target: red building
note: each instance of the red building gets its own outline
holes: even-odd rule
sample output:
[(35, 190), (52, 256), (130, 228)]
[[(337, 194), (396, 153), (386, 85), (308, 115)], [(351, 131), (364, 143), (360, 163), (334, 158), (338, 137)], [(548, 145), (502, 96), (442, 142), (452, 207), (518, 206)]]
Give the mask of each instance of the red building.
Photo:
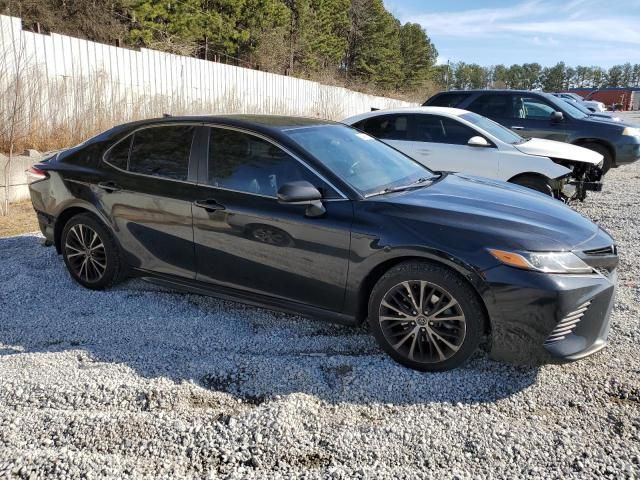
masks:
[(599, 89), (591, 88), (578, 88), (570, 89), (569, 92), (578, 94), (588, 100), (600, 101), (606, 105), (608, 109), (614, 109), (614, 105), (617, 110), (640, 110), (640, 88), (634, 87), (629, 87), (625, 88), (603, 88)]

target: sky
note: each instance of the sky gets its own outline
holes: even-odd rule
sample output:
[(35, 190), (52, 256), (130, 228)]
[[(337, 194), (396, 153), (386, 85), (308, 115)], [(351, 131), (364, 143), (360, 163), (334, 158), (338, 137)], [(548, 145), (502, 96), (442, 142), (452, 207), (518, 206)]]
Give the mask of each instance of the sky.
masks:
[(553, 65), (562, 60), (569, 66), (584, 65), (598, 65), (606, 68), (616, 64), (629, 63), (640, 63), (640, 0), (393, 0), (384, 0), (386, 8), (404, 23), (409, 22), (422, 24), (439, 52), (438, 63), (455, 62), (477, 63), (487, 65), (537, 62), (545, 66)]

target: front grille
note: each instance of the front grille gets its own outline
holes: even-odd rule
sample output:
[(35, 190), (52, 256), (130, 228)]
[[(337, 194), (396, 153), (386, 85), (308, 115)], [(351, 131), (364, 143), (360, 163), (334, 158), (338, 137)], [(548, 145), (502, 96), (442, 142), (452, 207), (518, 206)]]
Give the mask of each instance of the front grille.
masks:
[(545, 346), (562, 340), (572, 333), (574, 329), (580, 321), (592, 302), (588, 301), (578, 307), (576, 310), (569, 313), (559, 322), (551, 333), (544, 342)]
[(608, 278), (618, 265), (618, 252), (615, 244), (610, 244), (610, 245), (593, 249), (577, 252), (578, 256), (596, 272)]

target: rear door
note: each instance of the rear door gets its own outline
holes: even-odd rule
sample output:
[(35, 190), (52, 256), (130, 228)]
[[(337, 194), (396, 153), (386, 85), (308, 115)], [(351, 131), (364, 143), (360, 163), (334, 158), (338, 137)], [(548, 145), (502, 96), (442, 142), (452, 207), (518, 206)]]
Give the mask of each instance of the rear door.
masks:
[[(250, 293), (285, 299), (334, 311), (342, 311), (347, 274), (353, 213), (352, 203), (298, 159), (266, 138), (246, 131), (222, 127), (207, 127), (208, 151), (196, 202), (193, 209), (197, 279), (202, 281), (246, 291)], [(276, 196), (279, 187), (286, 182), (308, 180), (322, 192), (326, 214), (320, 217), (305, 217), (306, 205), (280, 205)]]
[(506, 127), (514, 130), (518, 133), (524, 129), (524, 126), (514, 123), (514, 103), (512, 95), (508, 93), (495, 92), (497, 93), (483, 93), (475, 98), (466, 106), (462, 108), (486, 117)]
[(198, 126), (181, 124), (146, 127), (138, 130), (115, 145), (103, 157), (109, 180), (101, 182), (93, 188), (103, 210), (109, 218), (130, 264), (134, 267), (155, 272), (176, 275), (187, 278), (195, 278), (195, 266), (193, 246), (192, 202), (197, 192), (195, 164), (191, 157), (192, 145)]

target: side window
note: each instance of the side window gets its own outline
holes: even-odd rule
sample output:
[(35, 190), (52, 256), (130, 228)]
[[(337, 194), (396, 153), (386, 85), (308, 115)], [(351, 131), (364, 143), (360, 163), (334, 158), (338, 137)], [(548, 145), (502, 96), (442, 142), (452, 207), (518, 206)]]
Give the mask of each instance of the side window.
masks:
[(129, 162), (129, 171), (136, 173), (161, 177), (178, 180), (187, 180), (189, 159), (195, 128), (194, 126), (162, 126), (148, 128), (135, 132)]
[(515, 100), (516, 106), (516, 118), (524, 119), (545, 120), (549, 120), (551, 115), (555, 110), (555, 108), (543, 101), (537, 98), (516, 96)]
[(462, 145), (466, 145), (470, 138), (479, 134), (475, 131), (457, 121), (444, 117), (433, 115), (411, 115), (411, 137), (414, 141), (418, 141)]
[(443, 117), (442, 121), (447, 143), (459, 145), (467, 145), (470, 138), (479, 135), (476, 131), (457, 121)]
[(338, 198), (338, 194), (305, 166), (285, 152), (271, 143), (252, 135), (234, 130), (218, 128), (210, 128), (210, 134), (208, 160), (208, 180), (210, 185), (237, 191), (276, 197), (278, 189), (287, 182), (306, 180), (318, 188), (323, 194), (323, 198)]
[(424, 105), (427, 106), (456, 107), (459, 104), (470, 95), (467, 93), (455, 93), (445, 93), (437, 95), (428, 100)]
[(367, 133), (379, 139), (396, 140), (408, 140), (408, 120), (407, 115), (381, 115), (365, 120), (359, 128)]
[(511, 95), (484, 94), (473, 101), (467, 108), (468, 110), (490, 118), (513, 118), (513, 100)]
[(131, 143), (132, 139), (132, 136), (130, 136), (116, 144), (108, 153), (105, 159), (109, 164), (123, 170), (127, 170)]

